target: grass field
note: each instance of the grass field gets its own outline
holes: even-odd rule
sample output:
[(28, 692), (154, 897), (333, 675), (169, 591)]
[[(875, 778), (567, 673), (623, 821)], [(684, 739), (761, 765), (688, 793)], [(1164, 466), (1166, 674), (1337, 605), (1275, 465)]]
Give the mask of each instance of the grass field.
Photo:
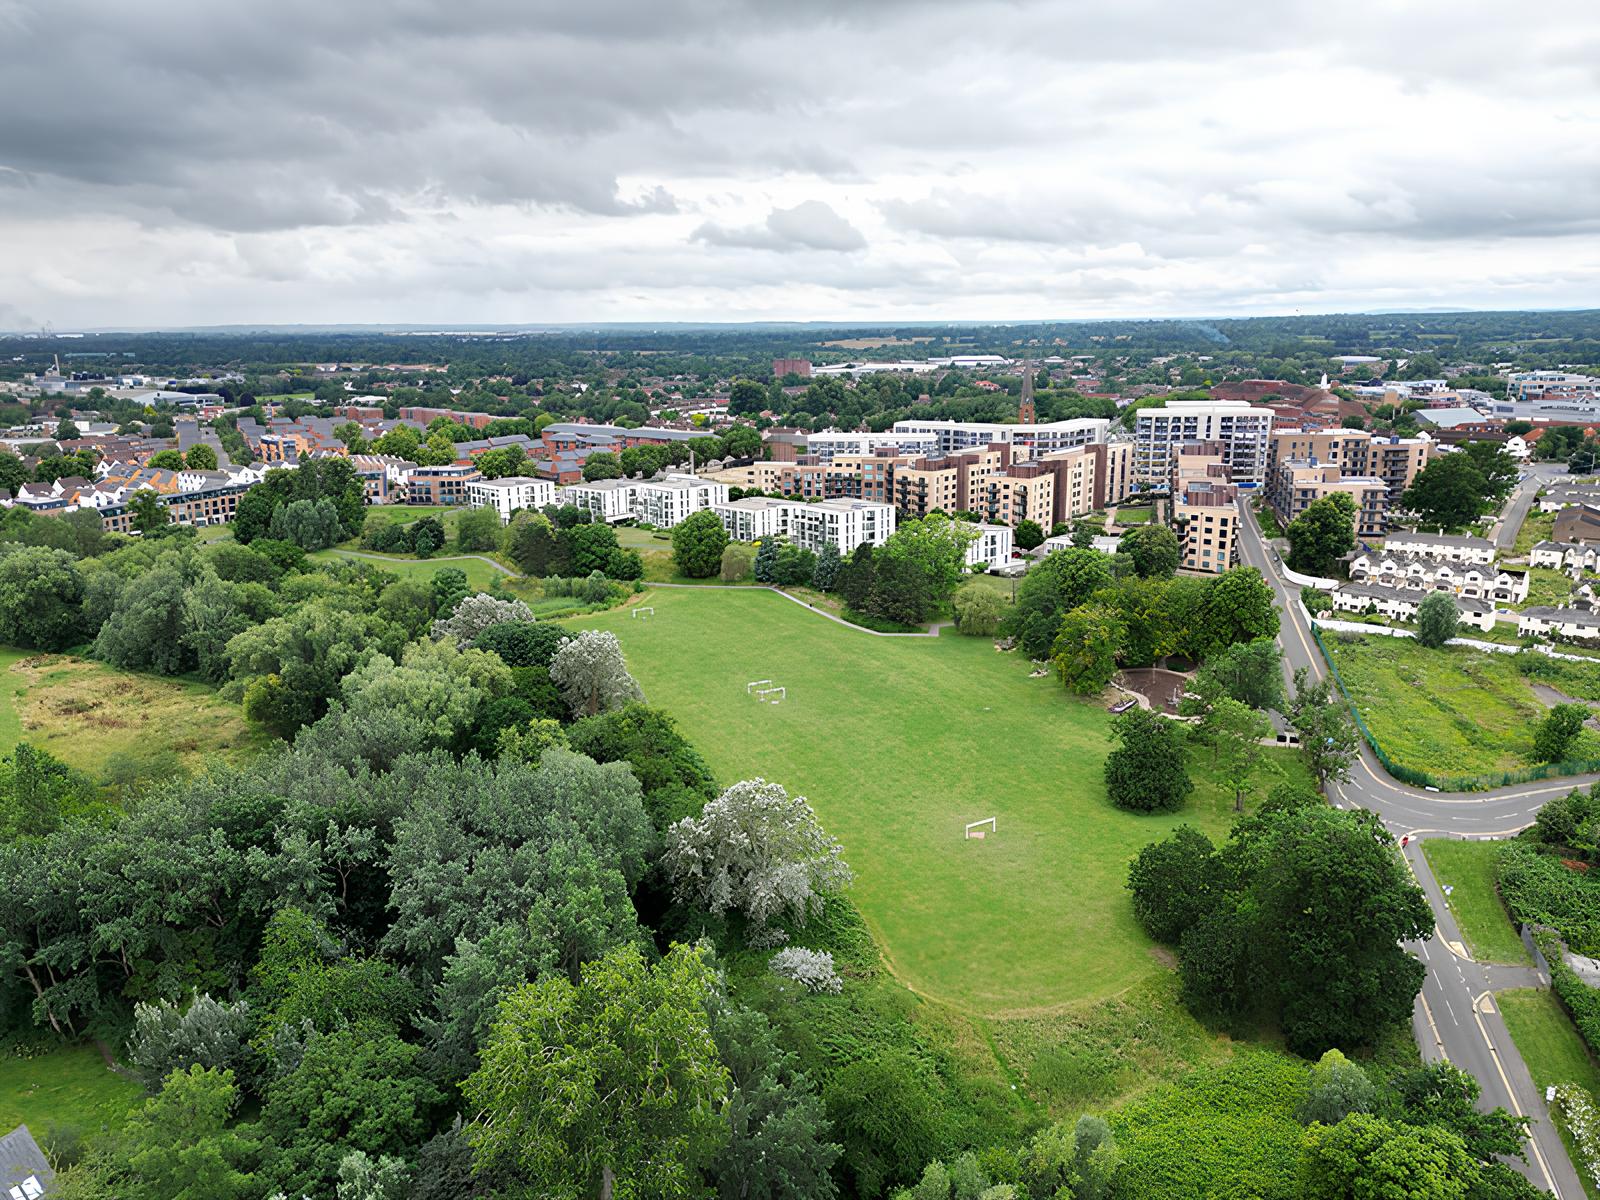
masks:
[(1533, 545), (1539, 542), (1552, 539), (1556, 513), (1541, 513), (1533, 509), (1528, 514), (1518, 532), (1512, 552), (1512, 557), (1527, 558)]
[(0, 731), (5, 752), (24, 739), (100, 779), (113, 756), (143, 757), (153, 750), (174, 750), (183, 766), (197, 765), (207, 754), (248, 755), (267, 743), (268, 735), (249, 726), (240, 708), (221, 699), (206, 684), (119, 671), (103, 664), (63, 655), (37, 655), (8, 648), (0, 653)]
[[(1576, 1082), (1600, 1099), (1600, 1069), (1589, 1055), (1567, 1016), (1551, 993), (1541, 989), (1518, 989), (1497, 993), (1495, 998), (1515, 1045), (1525, 1060), (1534, 1082), (1539, 1089)], [(1580, 1163), (1571, 1138), (1563, 1122), (1558, 1119), (1556, 1123), (1573, 1162)], [(1579, 1166), (1579, 1173), (1589, 1197), (1600, 1197), (1600, 1190)]]
[(1516, 607), (1520, 609), (1537, 606), (1566, 607), (1571, 597), (1573, 584), (1571, 579), (1561, 571), (1545, 567), (1529, 568), (1529, 591), (1527, 599)]
[[(889, 638), (842, 627), (767, 591), (657, 590), (646, 593), (655, 617), (640, 622), (623, 609), (583, 619), (582, 625), (615, 631), (649, 701), (672, 713), (724, 782), (764, 775), (809, 798), (857, 874), (852, 893), (899, 978), (919, 992), (984, 1014), (1019, 1013), (1114, 995), (1166, 971), (1133, 916), (1125, 887), (1126, 866), (1139, 849), (1185, 821), (1221, 838), (1231, 823), (1231, 799), (1205, 778), (1182, 814), (1138, 817), (1110, 808), (1101, 782), (1109, 715), (1098, 706), (1070, 698), (1049, 678), (1029, 679), (1025, 662), (996, 652), (988, 638)], [(780, 705), (761, 704), (746, 694), (746, 681), (770, 678), (790, 689)], [(998, 832), (983, 840), (963, 839), (965, 822), (996, 816)], [(1299, 771), (1299, 760), (1274, 751), (1271, 772)]]
[[(1529, 767), (1534, 728), (1547, 712), (1509, 655), (1460, 647), (1429, 649), (1414, 640), (1377, 636), (1345, 641), (1336, 635), (1325, 639), (1345, 684), (1367, 724), (1392, 760), (1406, 766), (1444, 776), (1474, 775)], [(1573, 759), (1600, 758), (1600, 736), (1585, 729), (1572, 754)]]
[(441, 568), (452, 567), (460, 569), (466, 574), (469, 587), (475, 590), (486, 590), (494, 579), (510, 580), (506, 574), (478, 558), (468, 557), (458, 558), (446, 553), (427, 560), (363, 551), (358, 554), (338, 549), (316, 551), (306, 557), (311, 561), (350, 561), (370, 563), (403, 578), (431, 579)]
[(74, 1127), (86, 1136), (120, 1127), (131, 1109), (141, 1100), (142, 1092), (137, 1084), (107, 1068), (98, 1050), (93, 1045), (65, 1047), (32, 1057), (0, 1056), (0, 1126), (7, 1130), (26, 1122), (36, 1139), (45, 1140), (52, 1129)]
[(1501, 847), (1498, 842), (1460, 841), (1434, 838), (1423, 842), (1423, 849), (1434, 875), (1441, 887), (1450, 886), (1452, 891), (1447, 900), (1473, 957), (1479, 961), (1531, 965), (1532, 959), (1517, 934), (1495, 888), (1496, 864)]

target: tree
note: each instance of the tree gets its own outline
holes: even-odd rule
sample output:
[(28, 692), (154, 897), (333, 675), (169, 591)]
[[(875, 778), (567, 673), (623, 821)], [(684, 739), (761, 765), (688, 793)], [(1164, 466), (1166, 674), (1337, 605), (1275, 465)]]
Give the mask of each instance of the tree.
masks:
[[(493, 627), (504, 624), (533, 624), (535, 618), (526, 603), (519, 599), (505, 600), (479, 591), (461, 599), (450, 612), (433, 623), (430, 635), (436, 640), (451, 636), (463, 647), (471, 645), (483, 633)], [(510, 665), (529, 665), (533, 664), (515, 663)]]
[(762, 454), (762, 441), (759, 431), (751, 426), (740, 424), (729, 428), (722, 434), (724, 457), (742, 459), (751, 459), (760, 458)]
[(0, 642), (25, 648), (58, 651), (74, 643), (83, 633), (81, 606), (84, 596), (84, 581), (73, 555), (65, 551), (40, 547), (25, 547), (0, 555)]
[(1458, 620), (1457, 608), (1453, 597), (1443, 592), (1434, 591), (1424, 598), (1418, 607), (1416, 619), (1417, 627), (1417, 639), (1424, 647), (1439, 648), (1456, 635)]
[(185, 464), (190, 471), (213, 471), (217, 470), (219, 463), (215, 450), (209, 445), (202, 443), (197, 443), (186, 452), (185, 459)]
[(187, 1071), (195, 1065), (205, 1069), (234, 1070), (241, 1066), (250, 1027), (248, 1002), (221, 1003), (206, 994), (196, 993), (187, 1007), (162, 1000), (154, 1004), (136, 1003), (134, 1010), (134, 1027), (129, 1039), (127, 1058), (149, 1094), (160, 1092), (163, 1081), (174, 1071)]
[(1353, 551), (1356, 544), (1354, 499), (1348, 493), (1335, 493), (1315, 500), (1286, 527), (1285, 533), (1290, 544), (1289, 565), (1294, 569), (1320, 576), (1330, 574), (1339, 559)]
[(145, 465), (151, 469), (178, 471), (183, 470), (186, 464), (182, 453), (175, 449), (164, 449), (153, 454), (147, 459)]
[(1148, 934), (1157, 941), (1176, 945), (1183, 934), (1216, 906), (1222, 890), (1219, 861), (1214, 846), (1204, 834), (1188, 825), (1180, 825), (1167, 840), (1147, 845), (1137, 856), (1129, 871), (1127, 886), (1132, 894), (1133, 912)]
[(1346, 707), (1332, 698), (1330, 682), (1326, 679), (1312, 681), (1306, 668), (1297, 668), (1294, 677), (1294, 694), (1290, 702), (1289, 721), (1300, 737), (1301, 751), (1320, 788), (1325, 788), (1330, 779), (1344, 780), (1349, 778), (1350, 769), (1357, 756), (1357, 736), (1355, 727)]
[(530, 667), (547, 668), (559, 647), (573, 635), (559, 625), (532, 621), (531, 616), (527, 619), (515, 619), (491, 625), (480, 632), (471, 644), (478, 649), (496, 653), (509, 666), (515, 668)]
[(753, 562), (753, 577), (757, 583), (770, 584), (774, 582), (778, 557), (783, 540), (775, 537), (769, 537), (758, 543)]
[(165, 527), (169, 522), (169, 513), (156, 492), (147, 488), (139, 488), (128, 501), (128, 509), (132, 516), (132, 528), (142, 534), (152, 533)]
[(477, 455), (474, 461), (474, 465), (485, 479), (499, 479), (517, 475), (522, 468), (527, 454), (519, 444), (490, 450)]
[(527, 576), (543, 577), (549, 573), (549, 564), (555, 551), (555, 530), (549, 518), (540, 513), (518, 515), (513, 519), (506, 536), (506, 553)]
[(918, 625), (925, 621), (937, 602), (927, 577), (915, 563), (903, 557), (891, 557), (880, 553), (874, 556), (872, 586), (863, 610), (881, 619), (906, 625)]
[(1136, 527), (1124, 534), (1118, 544), (1119, 552), (1126, 553), (1132, 558), (1135, 572), (1142, 578), (1165, 578), (1175, 574), (1180, 559), (1178, 538), (1172, 530), (1163, 525), (1151, 523)]
[(1197, 676), (1196, 685), (1202, 692), (1210, 682), (1221, 692), (1255, 709), (1264, 710), (1281, 708), (1284, 702), (1284, 686), (1280, 653), (1274, 640), (1267, 637), (1244, 642), (1237, 642), (1207, 659)]
[(1194, 640), (1201, 657), (1208, 658), (1236, 643), (1277, 636), (1279, 625), (1272, 589), (1255, 567), (1235, 567), (1210, 581), (1207, 587), (1204, 614)]
[(757, 416), (768, 406), (768, 391), (761, 383), (748, 379), (738, 379), (732, 384), (728, 411), (730, 416)]
[(620, 463), (616, 455), (608, 451), (597, 451), (586, 457), (582, 470), (583, 481), (590, 482), (619, 478), (622, 474)]
[(777, 562), (774, 568), (774, 580), (779, 586), (788, 587), (804, 586), (810, 584), (815, 573), (816, 563), (816, 555), (812, 551), (790, 544), (786, 544), (780, 548)]
[[(848, 609), (858, 612), (864, 611), (875, 583), (874, 547), (864, 541), (854, 549), (848, 559), (841, 566), (835, 588)], [(760, 581), (760, 558), (758, 554), (756, 577)]]
[(723, 552), (729, 543), (728, 534), (720, 519), (711, 510), (703, 510), (693, 514), (673, 527), (671, 535), (672, 552), (675, 565), (680, 573), (689, 578), (701, 579), (715, 576), (720, 569)]
[(456, 608), (470, 593), (465, 572), (459, 568), (447, 567), (435, 572), (432, 583), (433, 613), (438, 618), (447, 618), (454, 613)]
[(829, 1172), (842, 1148), (829, 1142), (826, 1112), (809, 1079), (797, 1068), (794, 1056), (782, 1048), (765, 1016), (757, 1010), (731, 1007), (724, 1001), (713, 1012), (713, 1031), (720, 1058), (729, 1071), (729, 1092), (722, 1112), (727, 1138), (710, 1165), (709, 1173), (720, 1200), (833, 1200), (838, 1191)]
[(1336, 1125), (1353, 1113), (1372, 1113), (1376, 1105), (1376, 1089), (1364, 1070), (1337, 1049), (1330, 1049), (1325, 1052), (1312, 1072), (1305, 1097), (1296, 1111), (1297, 1118), (1304, 1124)]
[(1112, 582), (1109, 557), (1092, 550), (1074, 548), (1050, 553), (1025, 576), (1019, 588), (1015, 605), (1005, 627), (1031, 659), (1042, 660), (1050, 653), (1065, 613), (1086, 603), (1094, 592)]
[(1263, 739), (1271, 735), (1272, 727), (1264, 714), (1225, 695), (1215, 699), (1201, 724), (1213, 741), (1216, 758), (1220, 761), (1222, 781), (1235, 796), (1235, 812), (1244, 812), (1244, 797), (1249, 793), (1256, 772), (1264, 757)]
[(453, 641), (420, 641), (407, 644), (399, 664), (386, 655), (374, 655), (344, 678), (342, 686), (346, 709), (357, 721), (388, 715), (403, 718), (414, 730), (419, 745), (447, 747), (471, 732), (484, 705), (507, 694), (512, 686), (510, 670), (497, 655), (474, 649), (459, 651)]
[(720, 562), (719, 575), (724, 583), (734, 583), (751, 577), (755, 553), (754, 548), (745, 543), (730, 542), (723, 550)]
[(1474, 457), (1458, 450), (1431, 460), (1417, 476), (1401, 497), (1401, 506), (1416, 516), (1420, 524), (1446, 529), (1457, 529), (1468, 525), (1484, 511), (1491, 495), (1490, 487)]
[(500, 540), (501, 526), (498, 513), (494, 508), (484, 507), (461, 512), (457, 518), (456, 535), (458, 549), (463, 552), (492, 551), (497, 548)]
[(1045, 536), (1041, 526), (1036, 522), (1030, 519), (1025, 519), (1017, 523), (1014, 529), (1014, 537), (1015, 545), (1020, 549), (1025, 551), (1034, 549), (1043, 543)]
[(824, 592), (832, 591), (836, 584), (842, 561), (837, 545), (830, 541), (825, 543), (817, 555), (811, 583), (818, 590)]
[(190, 615), (185, 603), (185, 581), (174, 556), (165, 556), (159, 564), (125, 585), (114, 610), (97, 635), (92, 648), (93, 655), (123, 669), (149, 669), (161, 674), (176, 675), (189, 670), (195, 663), (186, 643)]
[(651, 968), (636, 948), (620, 948), (585, 966), (578, 986), (559, 976), (519, 987), (506, 998), (482, 1052), (482, 1064), (462, 1086), (478, 1116), (469, 1133), (479, 1170), (515, 1174), (548, 1191), (589, 1194), (611, 1200), (617, 1180), (627, 1181), (627, 1195), (674, 1195), (687, 1191), (723, 1133), (718, 1114), (728, 1092), (728, 1074), (718, 1058), (707, 1006), (714, 984), (714, 973), (697, 951), (678, 944)]
[(878, 572), (882, 575), (886, 562), (902, 563), (921, 577), (921, 586), (917, 590), (926, 594), (931, 605), (941, 604), (949, 598), (965, 574), (966, 549), (977, 536), (971, 527), (936, 513), (924, 518), (911, 520), (902, 524), (874, 554)]
[(1094, 538), (1103, 532), (1103, 526), (1091, 520), (1083, 519), (1073, 523), (1070, 531), (1072, 547), (1078, 549), (1092, 549)]
[(1111, 1194), (1112, 1181), (1122, 1160), (1110, 1128), (1103, 1118), (1085, 1113), (1073, 1126), (1058, 1122), (1037, 1133), (1022, 1153), (1021, 1172), (1026, 1196), (1051, 1198), (1055, 1200), (1106, 1200)]
[(997, 591), (980, 583), (971, 583), (958, 590), (953, 597), (957, 628), (964, 635), (986, 637), (992, 636), (998, 631), (1006, 609), (1005, 599)]
[(642, 698), (642, 692), (626, 668), (619, 642), (613, 633), (585, 629), (575, 637), (563, 643), (551, 660), (550, 677), (560, 689), (575, 717), (590, 716)]
[(842, 1162), (860, 1196), (879, 1196), (887, 1186), (910, 1182), (934, 1154), (941, 1141), (942, 1118), (937, 1098), (920, 1063), (902, 1050), (879, 1050), (836, 1071), (825, 1088), (824, 1097), (833, 1133), (843, 1147)]
[(54, 435), (57, 442), (71, 441), (79, 439), (82, 435), (76, 424), (71, 419), (63, 417), (58, 422)]
[(670, 828), (663, 860), (680, 900), (693, 900), (715, 914), (738, 909), (748, 920), (747, 941), (752, 945), (768, 945), (784, 940), (784, 934), (768, 928), (773, 919), (786, 917), (799, 925), (822, 911), (825, 895), (847, 886), (853, 876), (843, 859), (840, 844), (827, 835), (804, 796), (790, 796), (782, 786), (759, 778), (736, 783), (706, 805), (699, 819), (685, 818)]
[(1554, 763), (1566, 761), (1591, 712), (1584, 704), (1563, 703), (1553, 706), (1536, 728), (1534, 736), (1533, 757), (1536, 762)]
[(196, 1067), (174, 1073), (160, 1092), (129, 1119), (124, 1150), (129, 1176), (128, 1200), (231, 1200), (259, 1194), (254, 1178), (242, 1168), (255, 1157), (259, 1145), (249, 1137), (249, 1130), (229, 1130), (229, 1119), (238, 1099), (232, 1071)]
[(1519, 475), (1517, 463), (1500, 444), (1486, 441), (1475, 441), (1464, 444), (1458, 451), (1471, 459), (1483, 479), (1487, 498), (1497, 502), (1505, 499), (1515, 486)]
[(1148, 710), (1134, 707), (1112, 719), (1111, 732), (1117, 744), (1107, 757), (1104, 770), (1108, 795), (1116, 807), (1139, 812), (1176, 811), (1194, 787), (1186, 772), (1182, 726)]
[(1437, 1126), (1395, 1125), (1366, 1113), (1355, 1113), (1332, 1127), (1315, 1127), (1308, 1132), (1300, 1173), (1301, 1197), (1314, 1200), (1465, 1200), (1481, 1173), (1458, 1136)]
[(616, 532), (608, 524), (591, 522), (586, 524), (578, 524), (558, 532), (556, 542), (556, 552), (552, 559), (551, 572), (578, 577), (587, 576), (596, 571), (604, 573), (612, 564), (619, 548)]
[(1120, 613), (1106, 605), (1092, 604), (1073, 609), (1062, 618), (1058, 633), (1052, 647), (1052, 661), (1064, 687), (1078, 695), (1096, 695), (1104, 689), (1116, 672), (1118, 660), (1127, 642), (1128, 627)]

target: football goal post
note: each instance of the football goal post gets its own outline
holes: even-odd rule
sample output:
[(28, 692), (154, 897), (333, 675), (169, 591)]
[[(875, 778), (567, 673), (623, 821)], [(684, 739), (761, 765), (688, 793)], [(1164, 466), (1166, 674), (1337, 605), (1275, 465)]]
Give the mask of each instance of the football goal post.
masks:
[[(982, 839), (986, 837), (986, 833), (996, 833), (996, 818), (991, 817), (968, 823), (965, 827), (965, 838), (970, 839)], [(983, 829), (987, 825), (987, 830)]]
[(755, 696), (758, 700), (764, 702), (778, 703), (786, 698), (786, 687), (779, 686), (756, 690)]
[(631, 618), (636, 619), (642, 616), (649, 617), (653, 617), (655, 611), (653, 606), (644, 606), (631, 609)]
[(747, 694), (753, 694), (757, 689), (771, 684), (773, 680), (767, 679), (754, 681), (747, 682)]

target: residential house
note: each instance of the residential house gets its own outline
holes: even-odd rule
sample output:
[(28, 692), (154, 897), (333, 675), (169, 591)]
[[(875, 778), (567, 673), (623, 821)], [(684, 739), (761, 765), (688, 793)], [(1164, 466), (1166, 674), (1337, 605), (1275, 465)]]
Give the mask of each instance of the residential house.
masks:
[(520, 509), (539, 509), (555, 503), (556, 487), (549, 481), (520, 476), (495, 479), (477, 479), (467, 485), (467, 503), (474, 508), (492, 508), (498, 513), (502, 525), (508, 524), (513, 513)]

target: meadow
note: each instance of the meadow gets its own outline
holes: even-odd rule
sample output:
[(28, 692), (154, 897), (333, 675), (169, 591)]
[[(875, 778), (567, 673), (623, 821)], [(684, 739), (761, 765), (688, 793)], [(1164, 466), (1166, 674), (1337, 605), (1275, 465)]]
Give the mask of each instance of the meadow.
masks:
[[(616, 633), (649, 702), (671, 713), (723, 782), (762, 775), (808, 797), (857, 874), (851, 893), (898, 978), (917, 993), (984, 1015), (1017, 1015), (1111, 997), (1166, 973), (1166, 966), (1133, 917), (1125, 886), (1127, 866), (1139, 849), (1186, 822), (1222, 839), (1233, 819), (1231, 797), (1212, 781), (1204, 757), (1194, 759), (1197, 790), (1181, 813), (1152, 817), (1113, 810), (1102, 785), (1110, 715), (1099, 705), (1069, 697), (1050, 677), (1029, 678), (1026, 663), (979, 637), (880, 637), (838, 624), (767, 590), (653, 589), (642, 598), (655, 615), (637, 619), (627, 607), (576, 622)], [(1298, 758), (1271, 751), (1260, 792), (1285, 775), (1301, 778)], [(770, 678), (789, 690), (779, 704), (761, 703), (746, 693), (746, 682)], [(963, 837), (965, 823), (994, 816), (998, 830), (981, 841)]]

